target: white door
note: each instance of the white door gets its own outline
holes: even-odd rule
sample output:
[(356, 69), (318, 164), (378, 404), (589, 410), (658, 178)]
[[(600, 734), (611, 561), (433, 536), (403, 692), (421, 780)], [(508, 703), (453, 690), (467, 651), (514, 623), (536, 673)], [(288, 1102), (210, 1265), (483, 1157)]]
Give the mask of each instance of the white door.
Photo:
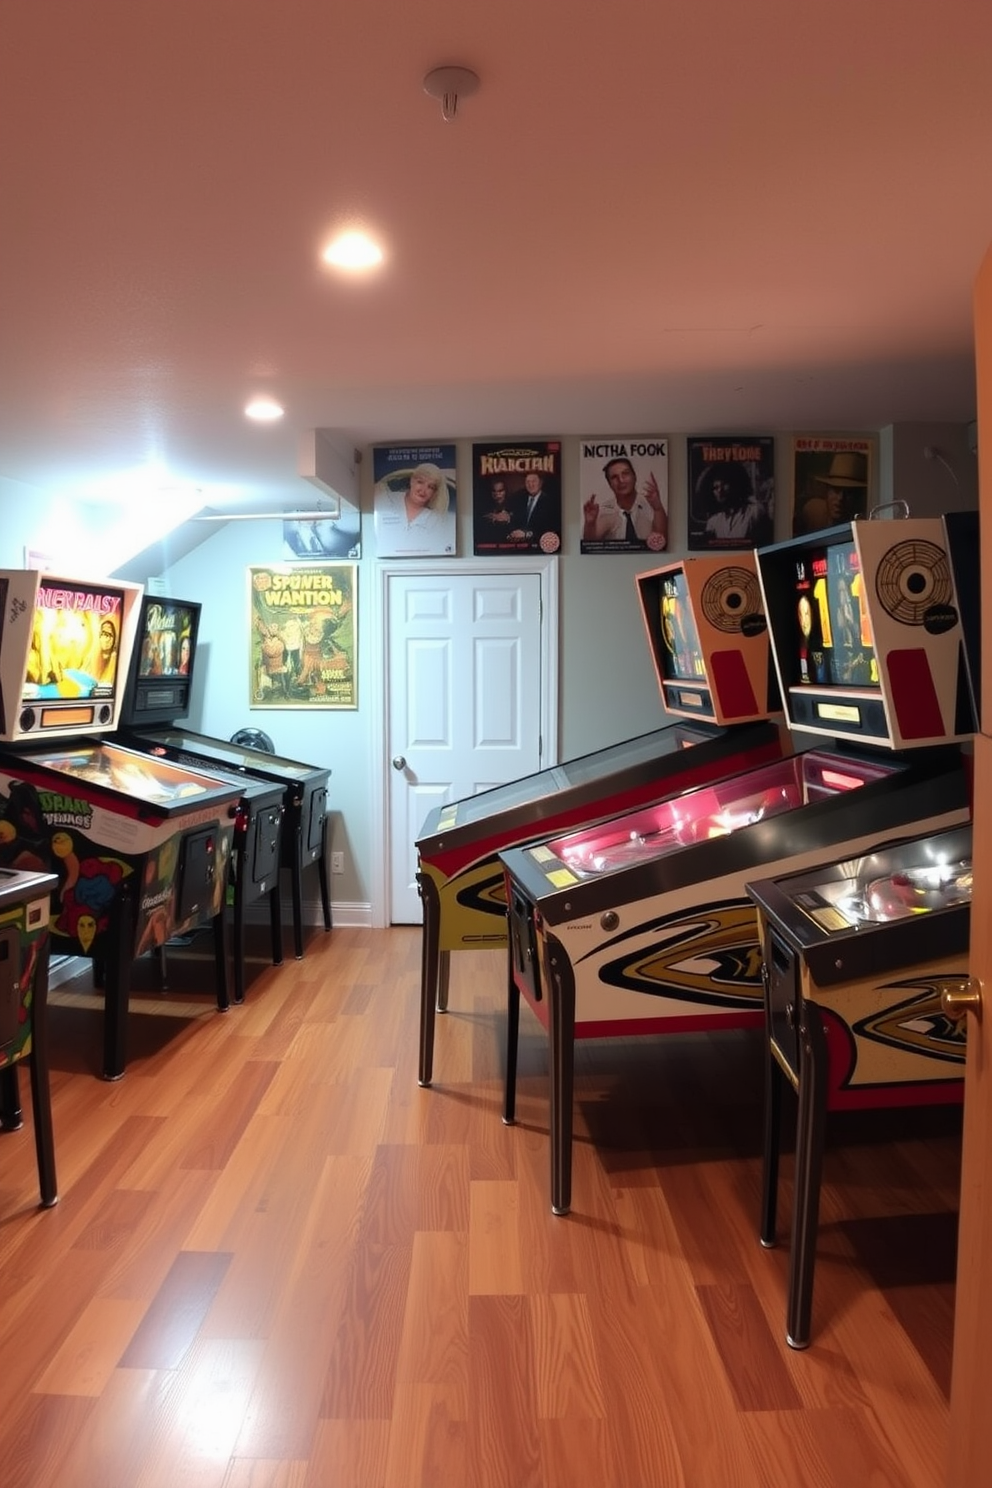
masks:
[(386, 774), (390, 852), (390, 920), (394, 923), (420, 923), (421, 910), (416, 881), (416, 840), (430, 809), (534, 772), (552, 760), (542, 750), (546, 640), (543, 633), (542, 592), (547, 575), (537, 571), (494, 571), (491, 566), (474, 571), (392, 572), (385, 576), (387, 699), (385, 741), (390, 767)]

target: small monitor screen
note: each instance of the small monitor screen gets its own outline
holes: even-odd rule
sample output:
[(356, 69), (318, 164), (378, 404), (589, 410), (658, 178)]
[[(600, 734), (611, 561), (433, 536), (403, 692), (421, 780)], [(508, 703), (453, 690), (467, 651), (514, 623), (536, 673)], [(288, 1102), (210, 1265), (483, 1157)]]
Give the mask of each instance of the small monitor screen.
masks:
[(59, 580), (48, 583), (43, 576), (37, 592), (23, 694), (24, 701), (114, 697), (119, 662), (124, 593), (112, 586)]
[(662, 674), (665, 680), (687, 682), (705, 681), (705, 669), (697, 631), (689, 599), (685, 572), (677, 571), (664, 576), (660, 598), (661, 613), (662, 651), (660, 661)]
[(138, 677), (174, 677), (187, 676), (190, 670), (195, 631), (196, 610), (193, 605), (171, 600), (146, 597), (143, 605), (139, 641)]
[(809, 685), (874, 689), (880, 684), (862, 575), (854, 541), (850, 541), (809, 551), (797, 560), (795, 592), (797, 639), (795, 682)]

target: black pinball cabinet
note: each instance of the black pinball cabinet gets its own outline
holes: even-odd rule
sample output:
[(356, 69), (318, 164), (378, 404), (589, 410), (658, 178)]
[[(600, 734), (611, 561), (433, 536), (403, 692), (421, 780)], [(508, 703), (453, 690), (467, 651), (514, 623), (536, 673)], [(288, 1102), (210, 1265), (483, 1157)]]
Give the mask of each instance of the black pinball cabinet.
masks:
[(280, 838), (280, 864), (289, 870), (291, 880), (294, 950), (297, 960), (303, 956), (303, 873), (310, 866), (317, 865), (324, 926), (328, 932), (332, 928), (326, 856), (329, 769), (312, 766), (263, 751), (205, 736), (178, 726), (134, 731), (127, 735), (135, 747), (193, 769), (211, 772), (221, 771), (225, 778), (264, 783), (281, 789), (282, 811)]
[(803, 871), (750, 883), (747, 892), (757, 907), (762, 945), (767, 1049), (764, 1170), (760, 1234), (763, 1245), (775, 1245), (779, 1154), (785, 1085), (797, 1096), (796, 1158), (785, 1337), (792, 1348), (805, 1348), (810, 1341), (814, 1266), (827, 1112), (957, 1103), (962, 1100), (967, 1021), (945, 999), (968, 982), (972, 871), (972, 827), (967, 824), (890, 843)]

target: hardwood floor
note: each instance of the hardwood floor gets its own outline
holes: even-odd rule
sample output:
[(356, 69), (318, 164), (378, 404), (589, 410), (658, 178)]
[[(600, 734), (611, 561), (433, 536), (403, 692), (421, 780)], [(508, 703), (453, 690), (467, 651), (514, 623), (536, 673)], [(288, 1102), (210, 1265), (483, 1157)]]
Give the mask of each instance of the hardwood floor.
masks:
[(416, 1086), (419, 930), (313, 932), (304, 960), (275, 968), (253, 961), (246, 1004), (222, 1015), (188, 987), (207, 984), (210, 950), (169, 959), (171, 992), (159, 994), (150, 962), (131, 1014), (129, 1070), (115, 1085), (98, 1080), (101, 1014), (83, 979), (59, 990), (50, 1017), (60, 1204), (39, 1211), (25, 1076), (25, 1129), (0, 1138), (0, 1471), (5, 1488), (569, 1488), (862, 1488), (937, 1488), (944, 1482), (960, 1123), (956, 1111), (846, 1118), (829, 1129), (811, 1349), (796, 1354), (784, 1344), (786, 1246), (767, 1252), (758, 1245), (761, 1045), (751, 1033), (580, 1045), (573, 1209), (566, 1219), (549, 1212), (544, 1035), (523, 1011), (517, 1127), (500, 1122), (504, 960), (497, 952), (453, 955), (450, 1014), (438, 1020), (434, 1089)]

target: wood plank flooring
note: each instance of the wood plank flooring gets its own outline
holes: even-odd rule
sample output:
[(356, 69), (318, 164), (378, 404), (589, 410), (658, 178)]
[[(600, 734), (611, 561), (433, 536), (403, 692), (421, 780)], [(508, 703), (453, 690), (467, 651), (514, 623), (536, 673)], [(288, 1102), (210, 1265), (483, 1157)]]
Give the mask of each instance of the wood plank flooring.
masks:
[[(58, 990), (51, 1017), (60, 1204), (39, 1211), (26, 1077), (24, 1130), (0, 1136), (0, 1465), (4, 1488), (571, 1488), (940, 1488), (945, 1478), (960, 1120), (953, 1110), (836, 1119), (827, 1155), (811, 1349), (796, 1354), (784, 1344), (785, 1246), (765, 1252), (757, 1241), (762, 1053), (758, 1036), (742, 1033), (579, 1045), (573, 1208), (567, 1219), (549, 1212), (545, 1035), (523, 1011), (517, 1127), (500, 1122), (504, 960), (492, 951), (452, 956), (451, 1012), (438, 1020), (434, 1089), (416, 1086), (419, 930), (313, 932), (303, 961), (266, 967), (262, 940), (244, 1005), (218, 1015), (207, 986), (210, 949), (169, 958), (170, 992), (161, 994), (151, 962), (139, 967), (125, 1079), (112, 1085), (99, 1080), (100, 1011), (83, 978)], [(787, 1229), (789, 1161), (779, 1209)]]

